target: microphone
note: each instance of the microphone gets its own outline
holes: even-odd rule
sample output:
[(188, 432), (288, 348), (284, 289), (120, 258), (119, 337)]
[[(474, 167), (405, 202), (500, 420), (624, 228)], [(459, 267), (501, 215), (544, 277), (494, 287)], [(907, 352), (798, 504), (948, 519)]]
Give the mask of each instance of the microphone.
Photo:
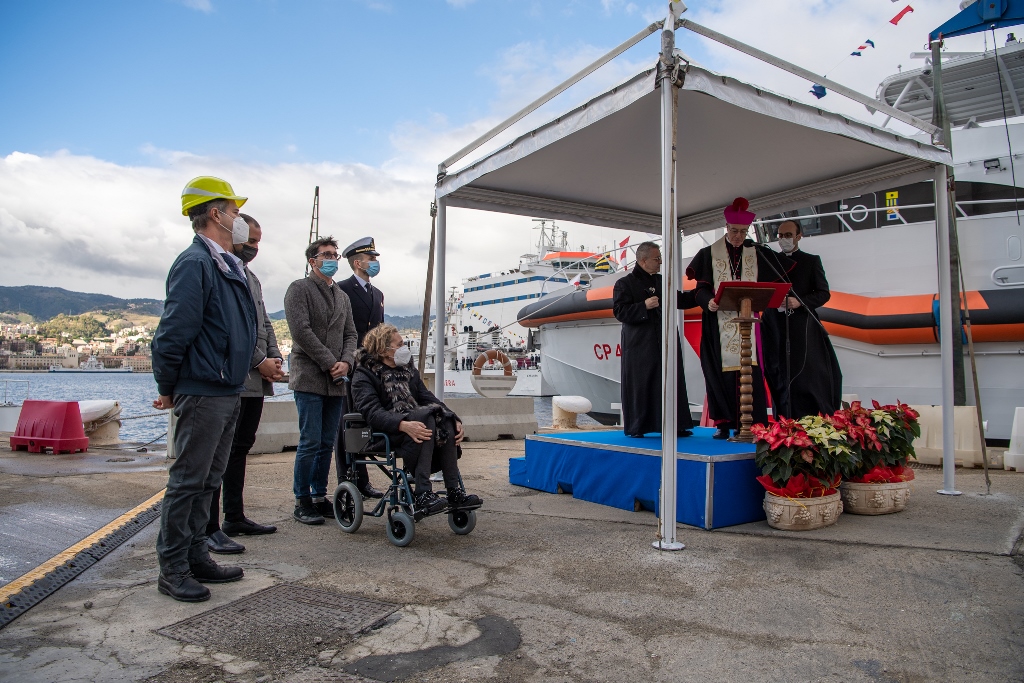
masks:
[[(808, 314), (820, 327), (827, 335), (827, 331), (816, 314), (816, 312), (809, 309), (805, 303), (792, 287), (788, 295), (797, 299), (801, 306)], [(784, 268), (779, 260), (779, 253), (762, 244), (751, 241), (754, 246), (764, 252), (772, 254), (773, 259), (780, 268)], [(791, 280), (777, 269), (766, 258), (766, 261), (778, 277), (784, 281), (792, 284)]]

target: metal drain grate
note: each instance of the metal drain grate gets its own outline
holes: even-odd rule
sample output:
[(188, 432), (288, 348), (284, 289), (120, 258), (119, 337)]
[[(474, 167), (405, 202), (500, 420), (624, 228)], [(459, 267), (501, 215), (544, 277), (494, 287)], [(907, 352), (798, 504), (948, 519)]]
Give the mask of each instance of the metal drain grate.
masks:
[(287, 679), (285, 683), (379, 683), (379, 682), (353, 674), (342, 671), (330, 670), (322, 668), (314, 668), (299, 671)]
[(294, 584), (281, 584), (257, 592), (247, 597), (157, 630), (159, 634), (187, 643), (231, 650), (250, 650), (255, 646), (265, 651), (275, 651), (281, 655), (294, 654), (299, 643), (294, 639), (307, 640), (316, 634), (327, 640), (333, 637), (346, 639), (381, 623), (400, 607), (396, 605)]

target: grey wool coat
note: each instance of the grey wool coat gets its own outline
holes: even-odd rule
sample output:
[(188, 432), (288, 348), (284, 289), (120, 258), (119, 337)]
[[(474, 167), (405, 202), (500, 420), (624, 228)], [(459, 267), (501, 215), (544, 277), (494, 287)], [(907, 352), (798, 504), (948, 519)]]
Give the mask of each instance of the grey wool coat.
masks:
[(240, 396), (250, 397), (272, 396), (274, 392), (272, 383), (263, 379), (256, 367), (267, 358), (282, 358), (282, 354), (278, 348), (276, 337), (263, 300), (261, 283), (254, 273), (245, 265), (244, 270), (251, 295), (256, 306), (256, 325), (257, 339), (250, 365), (251, 369), (245, 381), (245, 390)]
[(335, 284), (329, 285), (312, 273), (305, 278), (295, 281), (289, 286), (284, 299), (285, 314), (292, 337), (293, 348), (289, 364), (289, 389), (327, 396), (344, 396), (344, 389), (331, 381), (329, 371), (336, 362), (348, 362), (350, 370), (354, 367), (357, 338), (349, 297)]

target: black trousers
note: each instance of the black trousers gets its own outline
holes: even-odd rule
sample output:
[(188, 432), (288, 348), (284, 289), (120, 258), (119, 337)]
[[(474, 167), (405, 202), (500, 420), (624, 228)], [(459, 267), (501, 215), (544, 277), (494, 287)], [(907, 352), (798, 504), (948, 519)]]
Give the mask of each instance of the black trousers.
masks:
[[(403, 459), (404, 469), (413, 473), (415, 493), (431, 490), (430, 474), (438, 469), (442, 472), (446, 489), (459, 488), (459, 476), (457, 447), (455, 443), (455, 423), (451, 418), (444, 418), (449, 436), (444, 446), (437, 446), (433, 438), (428, 439), (422, 443), (418, 444), (406, 434), (401, 433), (401, 441), (396, 446), (396, 454)], [(436, 433), (437, 424), (432, 414), (421, 419), (427, 428)]]
[(262, 414), (264, 397), (241, 397), (240, 408), (227, 465), (222, 480), (222, 484), (212, 498), (209, 522), (207, 526), (207, 537), (220, 529), (220, 498), (223, 490), (223, 507), (225, 521), (241, 522), (244, 518), (243, 490), (244, 486), (247, 456), (255, 441)]

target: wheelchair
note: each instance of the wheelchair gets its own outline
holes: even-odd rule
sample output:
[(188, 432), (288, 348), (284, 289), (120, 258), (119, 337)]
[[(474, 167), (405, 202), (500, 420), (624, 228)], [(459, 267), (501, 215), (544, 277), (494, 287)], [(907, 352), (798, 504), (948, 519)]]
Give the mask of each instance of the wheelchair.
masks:
[[(387, 516), (386, 534), (389, 541), (396, 546), (405, 547), (411, 543), (415, 534), (415, 523), (428, 516), (447, 514), (449, 526), (456, 535), (468, 535), (476, 525), (476, 510), (480, 505), (452, 509), (448, 508), (429, 514), (415, 508), (408, 473), (397, 464), (397, 457), (386, 434), (373, 431), (360, 413), (346, 413), (343, 417), (342, 441), (335, 450), (335, 467), (340, 483), (335, 490), (333, 504), (336, 523), (346, 533), (356, 533), (365, 516), (378, 517)], [(390, 479), (390, 486), (372, 510), (364, 510), (364, 500), (356, 484), (355, 469), (357, 465), (376, 467)], [(465, 488), (460, 474), (459, 486)]]

